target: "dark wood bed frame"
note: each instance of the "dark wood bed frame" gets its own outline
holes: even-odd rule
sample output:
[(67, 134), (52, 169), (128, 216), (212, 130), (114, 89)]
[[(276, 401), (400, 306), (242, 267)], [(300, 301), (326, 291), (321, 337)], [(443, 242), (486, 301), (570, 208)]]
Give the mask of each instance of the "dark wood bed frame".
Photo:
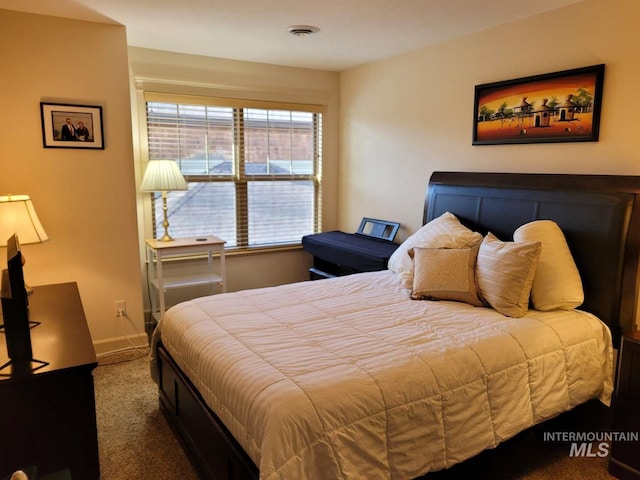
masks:
[[(618, 345), (621, 334), (634, 330), (638, 292), (638, 267), (640, 256), (640, 176), (434, 172), (430, 180), (425, 200), (423, 224), (447, 211), (454, 213), (464, 224), (484, 234), (490, 231), (503, 240), (511, 240), (512, 232), (520, 225), (538, 219), (555, 220), (563, 230), (581, 275), (585, 292), (585, 303), (581, 308), (595, 314), (610, 327), (614, 336), (614, 344)], [(190, 381), (160, 343), (156, 362), (160, 407), (203, 478), (219, 480), (258, 479), (258, 469), (218, 418), (207, 406)]]

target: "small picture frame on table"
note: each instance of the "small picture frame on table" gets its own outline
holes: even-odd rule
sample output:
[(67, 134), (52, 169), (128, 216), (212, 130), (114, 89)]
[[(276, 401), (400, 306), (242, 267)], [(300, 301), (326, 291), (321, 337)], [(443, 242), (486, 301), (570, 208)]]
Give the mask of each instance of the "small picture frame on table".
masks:
[(378, 239), (393, 242), (393, 241), (401, 223), (364, 217), (363, 217), (356, 234)]
[(102, 106), (94, 106), (67, 104), (59, 104), (40, 102), (43, 142), (44, 148), (104, 149), (102, 110)]

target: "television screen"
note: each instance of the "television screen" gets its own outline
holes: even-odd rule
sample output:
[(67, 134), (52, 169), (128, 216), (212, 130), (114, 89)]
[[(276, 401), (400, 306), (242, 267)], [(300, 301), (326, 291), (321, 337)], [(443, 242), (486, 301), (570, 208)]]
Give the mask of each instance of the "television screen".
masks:
[[(20, 302), (27, 304), (27, 294), (24, 280), (23, 267), (23, 258), (19, 242), (17, 235), (13, 234), (7, 241), (7, 260), (8, 280), (7, 291), (8, 297)], [(5, 297), (4, 287), (2, 296)]]
[(7, 270), (3, 272), (1, 289), (2, 295), (2, 307), (5, 337), (9, 358), (14, 361), (32, 360), (32, 350), (30, 338), (27, 297), (23, 273), (23, 260), (17, 235), (13, 235), (7, 241)]

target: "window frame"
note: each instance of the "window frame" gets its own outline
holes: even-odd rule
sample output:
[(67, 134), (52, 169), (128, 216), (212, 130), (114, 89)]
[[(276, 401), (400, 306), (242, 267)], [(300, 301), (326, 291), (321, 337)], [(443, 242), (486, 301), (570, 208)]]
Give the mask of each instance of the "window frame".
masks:
[[(236, 234), (237, 245), (226, 247), (232, 251), (259, 251), (296, 247), (300, 247), (301, 241), (287, 241), (251, 245), (249, 235), (249, 186), (250, 182), (295, 181), (307, 181), (313, 184), (313, 203), (312, 234), (321, 231), (322, 215), (322, 144), (324, 124), (325, 107), (321, 105), (296, 103), (224, 98), (213, 96), (201, 96), (185, 94), (175, 94), (152, 92), (142, 92), (142, 110), (144, 114), (141, 124), (141, 134), (146, 144), (146, 154), (143, 163), (150, 159), (148, 120), (147, 115), (149, 102), (179, 105), (190, 105), (233, 108), (233, 128), (234, 146), (233, 159), (234, 167), (231, 175), (214, 174), (200, 175), (184, 174), (187, 183), (197, 182), (208, 183), (230, 183), (234, 185), (235, 194)], [(243, 109), (275, 110), (311, 113), (313, 117), (313, 171), (309, 174), (247, 174), (245, 166), (248, 161), (245, 156), (244, 147), (244, 137), (245, 131)], [(150, 209), (151, 213), (151, 233), (155, 235), (157, 226), (155, 201), (161, 200), (159, 194), (151, 193)]]

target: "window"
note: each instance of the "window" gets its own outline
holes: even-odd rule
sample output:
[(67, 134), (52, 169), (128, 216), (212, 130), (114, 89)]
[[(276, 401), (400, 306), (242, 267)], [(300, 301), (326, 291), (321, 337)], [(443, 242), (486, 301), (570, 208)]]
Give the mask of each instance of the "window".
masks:
[[(196, 97), (181, 97), (146, 94), (146, 104), (149, 159), (175, 159), (189, 185), (189, 191), (176, 191), (168, 193), (168, 214), (171, 235), (175, 237), (193, 237), (213, 234), (227, 241), (227, 246), (240, 248), (292, 244), (299, 243), (302, 236), (320, 230), (320, 187), (322, 114), (317, 106), (271, 104)], [(153, 197), (153, 216), (154, 234), (163, 231), (161, 194), (155, 193)]]

